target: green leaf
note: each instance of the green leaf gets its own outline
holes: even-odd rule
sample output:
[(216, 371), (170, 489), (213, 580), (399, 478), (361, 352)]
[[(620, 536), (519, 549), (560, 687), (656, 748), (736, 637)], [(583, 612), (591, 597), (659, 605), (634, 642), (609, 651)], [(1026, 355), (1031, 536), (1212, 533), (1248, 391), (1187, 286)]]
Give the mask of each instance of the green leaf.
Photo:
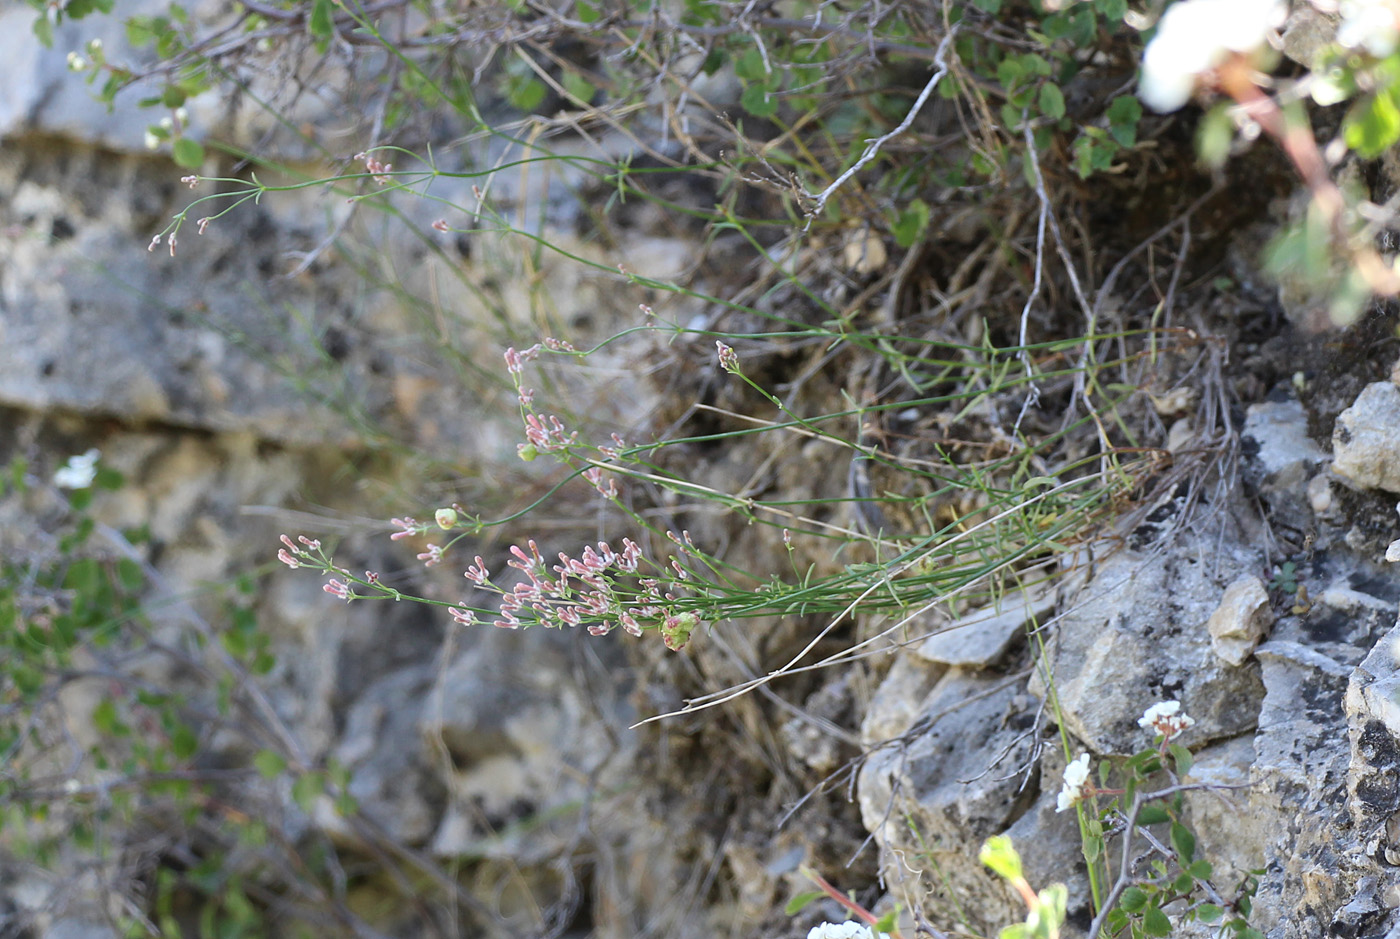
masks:
[(1204, 859), (1199, 859), (1192, 862), (1187, 869), (1190, 874), (1195, 878), (1199, 880), (1205, 880), (1210, 878), (1213, 873), (1213, 865), (1208, 861)]
[(892, 232), (898, 245), (903, 248), (908, 248), (915, 244), (927, 229), (931, 216), (930, 207), (921, 199), (916, 198), (899, 214), (892, 228)]
[(1041, 113), (1057, 121), (1065, 116), (1066, 108), (1065, 101), (1061, 89), (1053, 83), (1045, 83), (1040, 89), (1038, 102)]
[(1197, 127), (1196, 147), (1199, 158), (1208, 168), (1217, 169), (1223, 165), (1228, 157), (1234, 140), (1235, 126), (1230, 113), (1230, 106), (1222, 103), (1210, 109), (1201, 119)]
[(115, 702), (111, 699), (102, 699), (92, 711), (91, 719), (94, 727), (101, 735), (112, 737), (124, 736), (128, 730), (119, 718)]
[(998, 14), (1002, 5), (1002, 0), (973, 0), (973, 5), (980, 10), (989, 14), (994, 15)]
[(1109, 132), (1115, 141), (1125, 147), (1133, 147), (1137, 141), (1137, 127), (1142, 115), (1142, 106), (1138, 99), (1130, 94), (1115, 98), (1106, 111), (1110, 124)]
[(188, 760), (194, 756), (198, 749), (198, 738), (195, 732), (187, 725), (181, 724), (174, 729), (171, 738), (171, 748), (176, 759), (183, 762)]
[(1203, 903), (1195, 909), (1197, 917), (1200, 921), (1210, 923), (1218, 921), (1223, 916), (1223, 909), (1218, 905), (1207, 903)]
[(591, 24), (599, 21), (602, 17), (596, 5), (585, 0), (577, 0), (575, 8), (575, 13), (580, 22), (587, 24)]
[(1042, 20), (1041, 25), (1045, 39), (1052, 42), (1063, 37), (1069, 32), (1071, 25), (1068, 14), (1061, 12), (1046, 17)]
[(762, 83), (754, 83), (746, 87), (741, 96), (740, 103), (748, 113), (755, 117), (762, 118), (769, 118), (777, 112), (777, 101), (772, 96), (768, 87)]
[(1119, 900), (1119, 907), (1125, 911), (1131, 913), (1139, 912), (1147, 906), (1148, 895), (1140, 888), (1133, 885), (1124, 890)]
[(1012, 56), (1003, 60), (997, 67), (997, 80), (1009, 91), (1025, 73), (1025, 69), (1019, 57)]
[(52, 48), (53, 44), (53, 27), (47, 16), (42, 13), (34, 19), (32, 30), (34, 34), (43, 47), (48, 48)]
[(139, 563), (129, 558), (122, 558), (117, 562), (116, 569), (117, 578), (123, 590), (133, 594), (139, 591), (144, 584), (145, 580), (144, 574)]
[(173, 159), (176, 164), (187, 169), (197, 169), (201, 167), (205, 158), (205, 152), (203, 146), (193, 139), (186, 137), (182, 137), (174, 143), (173, 152)]
[(756, 48), (750, 48), (737, 58), (734, 63), (735, 76), (745, 82), (758, 81), (768, 78), (768, 73), (762, 53)]
[(253, 758), (253, 765), (264, 779), (272, 779), (284, 772), (287, 766), (286, 760), (279, 754), (271, 750), (263, 749)]
[(512, 105), (521, 111), (532, 112), (542, 104), (547, 94), (547, 90), (544, 84), (533, 78), (526, 78), (512, 81), (507, 91), (507, 98)]
[(821, 891), (809, 891), (800, 893), (790, 900), (785, 908), (785, 915), (789, 916), (793, 916), (800, 912), (808, 905), (812, 902), (826, 895)]
[(317, 39), (324, 40), (330, 38), (333, 32), (332, 0), (314, 0), (312, 9), (308, 22), (308, 29), (311, 35)]
[(1357, 103), (1349, 112), (1344, 123), (1344, 137), (1348, 146), (1364, 158), (1373, 158), (1379, 156), (1400, 138), (1400, 111), (1390, 90), (1383, 89)]
[(984, 844), (979, 854), (979, 861), (1009, 881), (1018, 881), (1023, 879), (1021, 859), (1013, 846), (1011, 839), (1004, 835), (990, 837)]
[(891, 909), (879, 918), (873, 926), (872, 931), (878, 935), (888, 935), (893, 933), (897, 926), (897, 921), (898, 909)]
[(1096, 0), (1096, 6), (1100, 13), (1111, 23), (1119, 23), (1125, 18), (1128, 8), (1126, 0)]
[(165, 107), (174, 109), (186, 104), (187, 96), (183, 89), (175, 85), (171, 85), (164, 88), (161, 95), (161, 104)]
[(1078, 5), (1070, 15), (1070, 27), (1065, 36), (1075, 45), (1081, 47), (1089, 46), (1095, 37), (1096, 27), (1096, 20), (1094, 11), (1091, 5), (1084, 3)]
[(1000, 113), (1001, 119), (1005, 128), (1009, 131), (1014, 132), (1018, 132), (1021, 124), (1021, 113), (1020, 109), (1008, 103), (1001, 106)]
[(1195, 880), (1189, 872), (1184, 871), (1173, 880), (1172, 887), (1173, 892), (1180, 894), (1186, 894), (1195, 886)]
[(316, 772), (308, 772), (299, 777), (293, 784), (292, 791), (293, 799), (303, 812), (311, 813), (318, 797), (322, 794), (324, 787), (324, 780), (321, 774)]
[(1157, 907), (1151, 907), (1143, 915), (1143, 929), (1146, 935), (1161, 937), (1169, 936), (1171, 929), (1171, 924), (1165, 913)]
[(1188, 866), (1193, 859), (1196, 848), (1196, 839), (1190, 830), (1178, 822), (1174, 822), (1171, 827), (1171, 841), (1182, 863)]
[(115, 491), (125, 484), (125, 476), (119, 471), (103, 465), (99, 464), (94, 477), (93, 486), (109, 491)]
[(1193, 757), (1189, 750), (1180, 744), (1170, 744), (1169, 750), (1175, 760), (1176, 766), (1176, 771), (1179, 775), (1183, 775), (1189, 772), (1194, 763)]
[(1165, 807), (1154, 804), (1149, 804), (1140, 809), (1136, 820), (1138, 825), (1144, 826), (1162, 823), (1170, 820), (1171, 816)]
[(597, 91), (596, 87), (577, 73), (569, 72), (563, 76), (562, 84), (567, 94), (577, 99), (580, 103), (587, 105), (591, 102)]

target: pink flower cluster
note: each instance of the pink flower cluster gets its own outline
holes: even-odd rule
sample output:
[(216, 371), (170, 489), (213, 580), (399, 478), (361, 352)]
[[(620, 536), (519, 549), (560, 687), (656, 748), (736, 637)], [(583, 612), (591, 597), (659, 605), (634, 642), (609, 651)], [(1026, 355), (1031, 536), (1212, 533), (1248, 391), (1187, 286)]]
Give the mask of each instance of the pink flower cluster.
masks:
[(427, 529), (422, 526), (414, 519), (410, 517), (398, 518), (396, 517), (391, 519), (391, 524), (400, 529), (390, 535), (390, 539), (397, 541), (419, 533)]
[(741, 370), (737, 354), (733, 348), (721, 341), (717, 340), (716, 343), (719, 367), (728, 372), (737, 373)]
[(544, 420), (534, 414), (527, 414), (525, 418), (527, 443), (517, 446), (523, 457), (532, 446), (534, 454), (565, 450), (577, 442), (578, 432), (565, 433), (565, 426), (557, 417), (550, 415)]
[[(527, 541), (527, 549), (512, 545), (508, 565), (522, 572), (527, 578), (502, 594), (499, 618), (492, 624), (500, 628), (520, 628), (523, 614), (545, 626), (574, 627), (586, 624), (590, 635), (605, 635), (619, 626), (636, 637), (643, 633), (642, 621), (669, 621), (668, 605), (677, 597), (663, 592), (659, 580), (639, 578), (640, 594), (619, 591), (618, 576), (637, 573), (642, 559), (641, 547), (629, 538), (623, 540), (622, 552), (615, 551), (607, 542), (585, 547), (576, 559), (560, 551), (558, 564), (549, 565), (533, 540)], [(490, 573), (479, 556), (463, 575), (480, 587), (490, 585)], [(454, 608), (453, 616), (459, 623), (474, 621), (467, 610)]]
[[(278, 560), (295, 570), (304, 566), (316, 567), (337, 573), (348, 580), (351, 579), (348, 571), (329, 565), (324, 559), (315, 557), (311, 552), (320, 552), (322, 542), (302, 535), (297, 537), (299, 544), (292, 541), (287, 535), (283, 534), (279, 537), (285, 547), (279, 550), (277, 556)], [(340, 599), (349, 600), (356, 598), (347, 582), (331, 577), (323, 587), (324, 591)], [(366, 580), (372, 584), (378, 585), (378, 575), (366, 570)]]
[(371, 174), (375, 182), (380, 185), (384, 185), (390, 181), (390, 174), (392, 170), (392, 164), (383, 163), (373, 156), (364, 152), (355, 155), (355, 159), (363, 161), (367, 172)]
[(535, 360), (538, 356), (541, 348), (539, 343), (527, 349), (519, 352), (513, 347), (508, 348), (504, 354), (507, 369), (510, 374), (517, 376), (522, 375), (524, 363)]

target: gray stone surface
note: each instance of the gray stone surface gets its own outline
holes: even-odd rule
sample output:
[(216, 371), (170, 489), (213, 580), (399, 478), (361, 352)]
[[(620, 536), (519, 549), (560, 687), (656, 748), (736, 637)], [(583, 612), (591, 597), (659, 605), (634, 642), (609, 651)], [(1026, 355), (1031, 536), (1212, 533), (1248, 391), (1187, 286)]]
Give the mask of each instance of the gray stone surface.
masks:
[[(1034, 743), (1025, 732), (1033, 723), (1037, 702), (1024, 693), (1019, 682), (952, 668), (926, 694), (911, 725), (897, 738), (873, 750), (861, 770), (858, 782), (859, 804), (864, 822), (881, 846), (882, 868), (890, 888), (920, 901), (947, 927), (953, 922), (953, 903), (959, 904), (975, 930), (990, 931), (1013, 920), (1018, 906), (1013, 894), (976, 860), (984, 839), (1002, 832), (1025, 811), (1036, 791), (1031, 782), (1038, 771), (1033, 762)], [(935, 865), (942, 877), (927, 876)]]
[[(434, 755), (418, 732), (421, 715), (434, 677), (431, 665), (417, 665), (394, 672), (369, 685), (348, 710), (342, 732), (331, 755), (352, 774), (348, 791), (362, 809), (395, 843), (421, 847), (432, 834), (443, 809), (444, 797), (440, 777), (433, 764)], [(355, 834), (327, 799), (317, 805), (316, 824), (340, 841), (355, 844)]]
[(1290, 395), (1280, 400), (1270, 400), (1250, 405), (1246, 411), (1246, 421), (1241, 435), (1244, 440), (1252, 443), (1251, 471), (1261, 474), (1281, 488), (1300, 485), (1311, 469), (1329, 458), (1327, 453), (1315, 443), (1307, 433), (1307, 413), (1297, 398)]
[(1389, 382), (1378, 382), (1367, 385), (1355, 402), (1338, 417), (1333, 433), (1334, 472), (1359, 486), (1382, 489), (1394, 493), (1400, 493), (1400, 388)]
[(1263, 866), (1272, 832), (1269, 825), (1261, 825), (1259, 815), (1254, 811), (1251, 770), (1255, 758), (1254, 739), (1250, 734), (1229, 740), (1214, 743), (1195, 752), (1192, 769), (1181, 781), (1220, 787), (1209, 790), (1193, 790), (1184, 795), (1191, 826), (1197, 837), (1198, 856), (1209, 858), (1215, 867), (1214, 883), (1230, 888), (1253, 870)]
[(1054, 606), (1054, 594), (1045, 590), (1032, 595), (1023, 591), (1014, 591), (1005, 595), (993, 606), (967, 613), (948, 624), (938, 627), (935, 633), (912, 647), (915, 654), (929, 661), (950, 666), (969, 667), (988, 667), (1002, 660), (1014, 643), (1024, 635), (1027, 623), (1042, 620)]
[(635, 755), (636, 734), (620, 732), (632, 719), (632, 711), (604, 683), (582, 688), (572, 677), (571, 657), (583, 654), (579, 643), (590, 639), (585, 635), (532, 630), (524, 633), (484, 629), (468, 636), (469, 645), (439, 674), (424, 703), (418, 736), (444, 774), (448, 792), (447, 808), (438, 821), (429, 847), (437, 857), (504, 857), (518, 863), (537, 863), (555, 856), (577, 835), (576, 817), (596, 791), (610, 789), (626, 778)]
[(1274, 619), (1268, 595), (1262, 582), (1254, 575), (1242, 575), (1227, 588), (1218, 607), (1211, 615), (1207, 624), (1213, 650), (1227, 665), (1240, 666), (1250, 656), (1266, 634)]
[(1400, 866), (1400, 776), (1400, 624), (1384, 635), (1371, 652), (1351, 675), (1344, 700), (1351, 755), (1347, 776), (1348, 805), (1359, 840), (1368, 856), (1389, 867)]
[[(1248, 554), (1220, 553), (1221, 540), (1203, 533), (1189, 534), (1156, 556), (1145, 558), (1125, 548), (1098, 564), (1091, 578), (1060, 616), (1047, 653), (1064, 719), (1070, 732), (1097, 755), (1134, 753), (1149, 742), (1136, 721), (1153, 703), (1175, 699), (1197, 723), (1180, 738), (1188, 747), (1253, 731), (1263, 693), (1257, 665), (1229, 666), (1213, 651), (1207, 624), (1225, 585), (1246, 565)], [(1041, 694), (1038, 677), (1031, 689)]]
[(1245, 424), (1241, 434), (1242, 451), (1250, 456), (1241, 469), (1245, 482), (1259, 494), (1277, 518), (1290, 520), (1290, 524), (1298, 524), (1313, 508), (1305, 483), (1328, 459), (1328, 455), (1308, 434), (1307, 413), (1294, 394), (1275, 391), (1267, 401), (1251, 405), (1247, 410)]

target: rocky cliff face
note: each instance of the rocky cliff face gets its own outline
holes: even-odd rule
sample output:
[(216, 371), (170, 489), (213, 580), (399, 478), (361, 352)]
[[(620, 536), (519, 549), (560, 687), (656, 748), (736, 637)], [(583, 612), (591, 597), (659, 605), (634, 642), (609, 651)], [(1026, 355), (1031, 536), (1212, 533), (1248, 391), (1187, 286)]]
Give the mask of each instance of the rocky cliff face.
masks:
[[(1338, 368), (1319, 347), (1301, 383), (1269, 357), (1298, 351), (1284, 338), (1258, 344), (1249, 374), (1266, 376), (1266, 394), (1248, 395), (1211, 474), (1156, 507), (1143, 523), (1067, 558), (1056, 586), (911, 627), (918, 640), (879, 645), (880, 656), (655, 725), (631, 726), (725, 680), (749, 680), (807, 641), (803, 621), (725, 627), (680, 657), (577, 634), (460, 629), (418, 606), (333, 603), (317, 581), (271, 564), (283, 531), (336, 540), (336, 561), (354, 569), (409, 570), (424, 594), (450, 600), (462, 590), (460, 571), (423, 570), (379, 519), (434, 500), (497, 508), (558, 481), (515, 457), (519, 428), (500, 349), (558, 326), (580, 346), (630, 326), (646, 293), (558, 256), (524, 257), (484, 238), (432, 241), (433, 204), (408, 200), (397, 217), (377, 216), (319, 188), (287, 191), (149, 252), (151, 235), (194, 197), (166, 159), (141, 149), (143, 117), (95, 108), (63, 72), (62, 52), (92, 37), (70, 26), (47, 55), (27, 40), (28, 8), (0, 11), (11, 70), (0, 111), (0, 460), (21, 456), (44, 482), (67, 455), (95, 447), (126, 484), (93, 505), (104, 552), (134, 556), (150, 575), (148, 655), (119, 678), (213, 699), (219, 673), (192, 667), (237, 609), (269, 637), (276, 662), (244, 699), (261, 729), (235, 733), (210, 718), (200, 744), (208, 772), (246, 763), (272, 734), (306, 766), (339, 766), (358, 816), (269, 784), (256, 796), (291, 857), (327, 844), (344, 853), (327, 927), (405, 935), (452, 931), (454, 916), (406, 903), (421, 883), (521, 935), (775, 936), (803, 931), (777, 912), (811, 864), (870, 900), (902, 903), (908, 926), (990, 933), (1022, 916), (1018, 898), (975, 860), (987, 836), (1011, 833), (1034, 883), (1068, 882), (1074, 929), (1090, 925), (1074, 816), (1054, 811), (1064, 762), (1057, 724), (1096, 758), (1127, 755), (1147, 744), (1136, 718), (1156, 700), (1178, 699), (1197, 722), (1182, 741), (1196, 757), (1189, 781), (1220, 785), (1185, 798), (1202, 850), (1231, 883), (1259, 870), (1254, 923), (1271, 938), (1400, 936), (1400, 645), (1400, 576), (1381, 558), (1400, 531), (1400, 422), (1387, 345), (1368, 347)], [(83, 850), (38, 866), (11, 842), (0, 936), (101, 937), (120, 891), (155, 883), (161, 865), (197, 866), (201, 824), (220, 824), (217, 804), (202, 819), (126, 819), (150, 844), (97, 860)], [(570, 255), (659, 277), (680, 272), (700, 249), (684, 235), (638, 220), (631, 242), (603, 249), (588, 234), (574, 179), (513, 173), (492, 178), (495, 208), (527, 217)], [(555, 373), (558, 394), (597, 426), (633, 431), (676, 411), (659, 343), (601, 355), (594, 376)], [(87, 747), (113, 662), (99, 656), (64, 685), (65, 721)], [(755, 570), (782, 569), (780, 545), (719, 521), (710, 533)], [(194, 127), (237, 144), (267, 143), (269, 128), (201, 102)], [(805, 495), (846, 472), (814, 451), (780, 483)], [(18, 553), (52, 507), (36, 497), (4, 520), (9, 549)], [(733, 455), (698, 455), (698, 477), (733, 481), (752, 471)], [(212, 587), (252, 576), (252, 589), (232, 606)], [(288, 178), (319, 167), (287, 143)], [(583, 532), (591, 512), (584, 503), (559, 525)], [(341, 115), (311, 108), (301, 118), (332, 124)]]

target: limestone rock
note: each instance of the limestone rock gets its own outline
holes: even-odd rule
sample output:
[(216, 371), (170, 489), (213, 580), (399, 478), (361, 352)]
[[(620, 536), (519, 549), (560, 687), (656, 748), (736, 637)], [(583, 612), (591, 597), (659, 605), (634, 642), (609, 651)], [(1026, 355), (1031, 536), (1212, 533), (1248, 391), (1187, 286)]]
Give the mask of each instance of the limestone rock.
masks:
[(1234, 885), (1250, 871), (1264, 866), (1268, 846), (1276, 835), (1273, 817), (1253, 810), (1251, 769), (1256, 757), (1253, 737), (1247, 735), (1209, 745), (1194, 754), (1194, 766), (1182, 782), (1206, 784), (1222, 788), (1190, 791), (1184, 797), (1191, 826), (1197, 837), (1198, 856), (1209, 858), (1216, 868), (1215, 882), (1220, 885)]
[(1218, 608), (1211, 615), (1207, 625), (1213, 650), (1223, 660), (1233, 666), (1242, 665), (1262, 640), (1274, 618), (1268, 594), (1259, 578), (1252, 575), (1243, 575), (1227, 588)]
[(1327, 934), (1331, 913), (1345, 902), (1346, 887), (1337, 861), (1351, 849), (1343, 791), (1349, 756), (1341, 719), (1342, 700), (1351, 668), (1301, 642), (1275, 638), (1256, 649), (1266, 690), (1254, 744), (1256, 757), (1249, 773), (1254, 786), (1249, 796), (1249, 813), (1268, 821), (1259, 827), (1266, 837), (1263, 874), (1259, 883), (1252, 926), (1280, 939), (1304, 939)]
[(1389, 382), (1376, 382), (1367, 386), (1351, 406), (1338, 417), (1333, 434), (1334, 472), (1362, 487), (1382, 489), (1400, 494), (1400, 388)]
[[(344, 734), (332, 754), (351, 774), (349, 793), (366, 813), (397, 843), (417, 846), (426, 842), (436, 826), (442, 805), (442, 785), (435, 779), (430, 754), (417, 730), (427, 691), (434, 679), (431, 666), (413, 666), (388, 675), (368, 687), (347, 713)], [(327, 802), (317, 806), (316, 821), (324, 831), (343, 840), (353, 840), (343, 820)]]
[(1312, 507), (1308, 479), (1329, 457), (1308, 435), (1306, 410), (1291, 392), (1275, 391), (1267, 401), (1251, 405), (1247, 410), (1244, 428), (1241, 434), (1242, 453), (1246, 458), (1243, 465), (1243, 477), (1247, 485), (1254, 488), (1279, 517), (1304, 518)]
[(1282, 31), (1283, 52), (1287, 57), (1307, 68), (1312, 68), (1321, 52), (1327, 49), (1336, 38), (1337, 20), (1308, 3), (1293, 5)]
[[(953, 899), (966, 912), (973, 930), (989, 934), (1019, 916), (1015, 895), (976, 860), (979, 847), (988, 836), (1005, 831), (1024, 811), (1035, 791), (1022, 786), (1024, 767), (1029, 773), (1034, 744), (1025, 732), (1035, 723), (1036, 702), (1006, 678), (950, 669), (921, 702), (917, 718), (900, 737), (872, 750), (858, 778), (859, 803), (864, 823), (882, 846), (882, 867), (891, 890), (921, 904), (924, 911), (949, 911), (947, 926), (953, 926)], [(925, 867), (920, 858), (938, 865), (942, 878), (911, 877), (908, 871)]]
[[(518, 863), (535, 863), (557, 854), (576, 832), (576, 810), (595, 790), (618, 782), (631, 764), (633, 735), (621, 732), (632, 716), (614, 694), (591, 685), (587, 689), (576, 684), (572, 659), (583, 656), (576, 643), (588, 641), (588, 635), (535, 629), (523, 633), (492, 630), (471, 634), (472, 643), (440, 674), (425, 703), (419, 730), (430, 752), (438, 753), (448, 788), (448, 804), (429, 846), (435, 855), (504, 857)], [(530, 815), (549, 822), (504, 832), (515, 822)]]
[(901, 735), (910, 727), (923, 711), (925, 699), (947, 672), (948, 668), (923, 660), (905, 651), (900, 653), (867, 705), (861, 725), (861, 741), (866, 746), (883, 744)]
[[(1021, 857), (1027, 878), (1038, 890), (1052, 883), (1064, 883), (1069, 889), (1068, 911), (1071, 924), (1080, 919), (1086, 923), (1091, 892), (1086, 871), (1080, 864), (1066, 864), (1064, 859), (1077, 856), (1083, 850), (1076, 812), (1072, 811), (1057, 812), (1058, 795), (1063, 781), (1065, 759), (1058, 745), (1047, 745), (1042, 752), (1039, 768), (1039, 799), (1006, 831)], [(1075, 933), (1062, 931), (1061, 936), (1068, 939)]]
[(1351, 752), (1347, 783), (1350, 811), (1367, 855), (1389, 866), (1400, 865), (1400, 842), (1392, 820), (1400, 810), (1400, 624), (1383, 637), (1352, 675), (1346, 691), (1345, 705)]
[(1005, 595), (993, 606), (962, 616), (913, 647), (912, 652), (926, 660), (951, 666), (970, 667), (987, 667), (999, 661), (1024, 632), (1023, 627), (1030, 621), (1042, 619), (1054, 606), (1054, 596), (1047, 592), (1034, 593), (1015, 591)]
[[(1215, 537), (1189, 536), (1148, 560), (1125, 548), (1103, 561), (1060, 619), (1048, 648), (1049, 662), (1067, 728), (1096, 754), (1131, 754), (1148, 743), (1136, 720), (1154, 703), (1175, 698), (1196, 722), (1180, 739), (1188, 747), (1253, 731), (1263, 693), (1257, 663), (1230, 667), (1214, 652), (1207, 625), (1221, 592), (1220, 580), (1247, 566), (1248, 556), (1220, 555)], [(1031, 690), (1041, 694), (1040, 679), (1034, 679)]]

